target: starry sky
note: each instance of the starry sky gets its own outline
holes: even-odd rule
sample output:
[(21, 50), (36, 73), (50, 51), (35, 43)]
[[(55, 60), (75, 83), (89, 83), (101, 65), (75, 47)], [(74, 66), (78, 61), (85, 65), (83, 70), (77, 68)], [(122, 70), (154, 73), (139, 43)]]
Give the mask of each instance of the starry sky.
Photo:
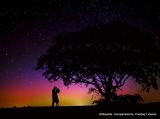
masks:
[[(90, 105), (92, 96), (88, 94), (88, 89), (83, 86), (76, 86), (64, 87), (62, 82), (60, 81), (53, 83), (48, 82), (42, 75), (42, 71), (35, 71), (36, 62), (38, 57), (46, 51), (50, 44), (57, 34), (67, 32), (74, 31), (78, 31), (84, 28), (89, 25), (93, 25), (101, 23), (107, 23), (112, 20), (117, 20), (125, 21), (139, 28), (151, 32), (155, 36), (159, 45), (160, 41), (160, 12), (159, 3), (156, 3), (156, 1), (136, 0), (67, 0), (11, 0), (1, 0), (0, 3), (0, 107), (27, 106), (47, 106), (51, 105), (51, 90), (54, 85), (58, 86), (61, 90), (61, 93), (59, 94), (60, 100), (60, 105), (65, 106)], [(151, 91), (149, 95), (146, 93), (141, 93), (146, 102), (160, 101), (160, 91), (158, 90), (156, 91)], [(132, 81), (130, 79), (121, 92), (122, 94), (129, 93), (134, 93), (138, 91), (139, 87), (132, 84), (136, 84)]]

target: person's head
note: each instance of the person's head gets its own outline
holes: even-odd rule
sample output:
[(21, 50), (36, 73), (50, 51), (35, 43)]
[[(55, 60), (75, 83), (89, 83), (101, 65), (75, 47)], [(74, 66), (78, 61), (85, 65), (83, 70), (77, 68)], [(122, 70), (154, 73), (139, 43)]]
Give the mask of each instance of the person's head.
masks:
[(57, 89), (56, 85), (55, 87), (54, 85), (53, 89)]

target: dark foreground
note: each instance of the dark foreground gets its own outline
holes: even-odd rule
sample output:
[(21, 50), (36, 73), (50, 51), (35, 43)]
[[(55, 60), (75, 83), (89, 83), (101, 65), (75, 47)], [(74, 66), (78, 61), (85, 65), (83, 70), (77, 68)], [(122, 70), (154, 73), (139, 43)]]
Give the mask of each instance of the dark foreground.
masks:
[(37, 119), (41, 118), (46, 119), (50, 118), (57, 119), (80, 119), (78, 118), (87, 119), (130, 119), (137, 119), (141, 118), (148, 119), (156, 119), (156, 118), (160, 119), (160, 103), (153, 103), (153, 104), (133, 105), (110, 105), (106, 107), (88, 106), (83, 106), (57, 107), (53, 108), (49, 107), (32, 107), (16, 108), (0, 109), (0, 118), (3, 119), (9, 118), (16, 119), (21, 119), (25, 118), (32, 119)]

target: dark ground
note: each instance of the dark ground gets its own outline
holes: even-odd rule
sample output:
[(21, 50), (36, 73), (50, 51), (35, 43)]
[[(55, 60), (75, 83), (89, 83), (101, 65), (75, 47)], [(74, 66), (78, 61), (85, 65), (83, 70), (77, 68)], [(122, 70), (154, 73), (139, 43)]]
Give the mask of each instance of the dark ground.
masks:
[[(30, 107), (16, 108), (12, 108), (0, 109), (0, 118), (3, 117), (4, 119), (9, 118), (15, 119), (19, 118), (21, 119), (26, 118), (31, 119), (36, 118), (34, 119), (41, 118), (46, 119), (50, 118), (57, 119), (80, 119), (78, 118), (87, 119), (130, 119), (130, 118), (135, 119), (143, 118), (146, 119), (153, 119), (157, 118), (160, 119), (160, 103), (153, 103), (151, 104), (131, 105), (111, 105), (107, 107), (87, 106), (72, 106), (64, 107), (62, 106), (53, 108), (49, 107)], [(113, 115), (109, 115), (109, 113), (111, 114)], [(118, 115), (118, 116), (116, 115), (117, 113)]]

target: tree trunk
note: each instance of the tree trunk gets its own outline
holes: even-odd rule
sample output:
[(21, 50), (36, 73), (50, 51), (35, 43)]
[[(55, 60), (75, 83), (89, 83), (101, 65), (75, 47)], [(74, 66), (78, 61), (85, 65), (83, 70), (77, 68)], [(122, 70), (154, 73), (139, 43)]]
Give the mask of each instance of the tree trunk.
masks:
[(104, 99), (105, 97), (105, 101), (107, 104), (111, 104), (112, 90), (113, 86), (112, 82), (113, 83), (112, 79), (112, 75), (110, 75), (108, 79), (108, 82), (106, 84), (105, 94)]

